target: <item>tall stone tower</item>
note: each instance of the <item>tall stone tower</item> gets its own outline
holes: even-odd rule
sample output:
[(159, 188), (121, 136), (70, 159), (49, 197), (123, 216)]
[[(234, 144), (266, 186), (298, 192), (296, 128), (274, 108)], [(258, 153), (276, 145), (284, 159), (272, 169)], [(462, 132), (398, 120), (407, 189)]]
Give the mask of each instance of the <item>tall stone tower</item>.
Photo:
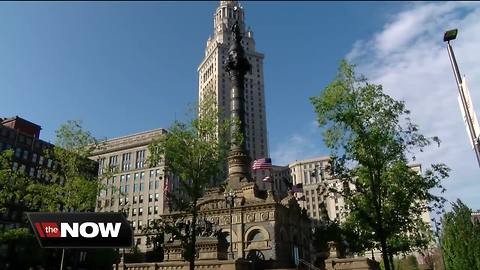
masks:
[[(251, 65), (251, 69), (245, 76), (245, 100), (244, 104), (245, 134), (245, 146), (252, 161), (253, 160), (269, 156), (268, 149), (267, 128), (266, 119), (264, 85), (263, 63), (264, 55), (256, 51), (253, 33), (250, 29), (246, 30), (245, 25), (245, 16), (243, 8), (237, 1), (220, 1), (220, 5), (214, 14), (214, 34), (208, 38), (204, 58), (198, 68), (199, 78), (199, 98), (201, 99), (205, 92), (212, 91), (216, 94), (216, 99), (219, 109), (227, 118), (231, 110), (231, 94), (232, 85), (228, 74), (225, 70), (225, 62), (228, 57), (228, 50), (233, 41), (231, 27), (237, 20), (242, 37), (242, 45), (245, 50), (245, 55)], [(261, 189), (265, 188), (264, 184), (261, 180), (264, 172), (251, 174)]]

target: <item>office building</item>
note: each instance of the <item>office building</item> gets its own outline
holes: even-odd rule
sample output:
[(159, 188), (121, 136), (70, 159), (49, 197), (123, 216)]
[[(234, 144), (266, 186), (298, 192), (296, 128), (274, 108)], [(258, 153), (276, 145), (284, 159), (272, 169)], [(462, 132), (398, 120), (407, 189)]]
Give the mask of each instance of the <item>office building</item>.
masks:
[(103, 212), (123, 212), (129, 220), (134, 231), (135, 239), (135, 244), (144, 252), (152, 246), (147, 244), (146, 235), (142, 232), (154, 219), (158, 219), (168, 207), (167, 201), (164, 192), (165, 189), (176, 190), (177, 179), (166, 174), (164, 170), (164, 161), (162, 161), (154, 167), (150, 167), (147, 162), (149, 154), (148, 146), (153, 140), (157, 139), (166, 134), (166, 129), (151, 130), (108, 140), (102, 143), (91, 158), (99, 162), (99, 175), (106, 173), (108, 169), (113, 171), (112, 176), (107, 179), (102, 180), (103, 184), (106, 188), (100, 192), (97, 202), (96, 211)]

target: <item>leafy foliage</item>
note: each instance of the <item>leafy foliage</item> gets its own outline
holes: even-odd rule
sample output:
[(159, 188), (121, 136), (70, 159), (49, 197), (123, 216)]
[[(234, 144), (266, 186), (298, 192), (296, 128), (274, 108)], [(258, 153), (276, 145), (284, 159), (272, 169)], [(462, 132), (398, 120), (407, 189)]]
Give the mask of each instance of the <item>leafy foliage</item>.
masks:
[(480, 269), (480, 224), (477, 222), (473, 222), (471, 218), (471, 211), (464, 203), (457, 199), (457, 202), (452, 205), (452, 211), (445, 214), (443, 218), (443, 231), (441, 239), (444, 252), (444, 256), (446, 269), (453, 270), (467, 269), (476, 270)]
[(317, 251), (325, 252), (329, 250), (328, 242), (333, 241), (340, 244), (343, 240), (343, 234), (342, 230), (340, 226), (337, 222), (326, 222), (328, 223), (323, 223), (315, 227), (313, 236), (313, 240), (314, 246)]
[[(350, 210), (347, 221), (363, 244), (356, 245), (359, 249), (373, 246), (381, 248), (384, 262), (388, 264), (390, 256), (402, 252), (407, 252), (419, 247), (423, 247), (429, 243), (430, 236), (422, 218), (423, 213), (432, 209), (429, 204), (437, 209), (441, 208), (445, 200), (440, 196), (432, 194), (431, 190), (437, 188), (443, 189), (440, 181), (448, 176), (449, 168), (443, 164), (433, 164), (423, 175), (413, 170), (408, 164), (409, 157), (415, 160), (415, 153), (422, 150), (433, 142), (440, 143), (438, 137), (428, 138), (421, 134), (417, 125), (412, 123), (404, 103), (396, 100), (384, 93), (382, 86), (368, 83), (365, 77), (356, 75), (353, 65), (342, 60), (337, 77), (318, 97), (312, 97), (311, 101), (315, 108), (319, 125), (324, 129), (324, 142), (332, 150), (331, 173), (343, 183), (343, 189), (331, 190), (343, 195)], [(386, 270), (391, 269), (386, 264)]]
[(9, 150), (0, 153), (0, 212), (5, 213), (16, 211), (22, 218), (16, 220), (16, 228), (0, 229), (0, 241), (9, 243), (9, 259), (14, 266), (16, 258), (12, 255), (16, 249), (25, 249), (22, 242), (32, 246), (33, 235), (28, 226), (27, 222), (23, 213), (27, 211), (41, 211), (56, 212), (65, 210), (82, 211), (90, 211), (94, 209), (97, 193), (101, 186), (97, 176), (97, 163), (89, 159), (91, 152), (97, 145), (97, 140), (88, 132), (83, 130), (79, 121), (69, 121), (57, 131), (56, 146), (44, 150), (42, 155), (47, 164), (39, 164), (37, 169), (43, 177), (41, 178), (30, 176), (19, 170), (13, 170), (13, 152)]

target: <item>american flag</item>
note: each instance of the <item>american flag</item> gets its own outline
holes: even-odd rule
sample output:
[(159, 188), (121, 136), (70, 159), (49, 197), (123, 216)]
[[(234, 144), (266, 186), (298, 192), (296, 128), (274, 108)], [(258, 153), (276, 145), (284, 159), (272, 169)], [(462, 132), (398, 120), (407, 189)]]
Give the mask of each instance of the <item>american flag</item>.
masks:
[(269, 183), (273, 182), (273, 180), (270, 176), (267, 176), (263, 178), (262, 181), (263, 182), (271, 182)]
[(264, 159), (259, 159), (254, 161), (252, 167), (253, 170), (266, 169), (271, 169), (272, 167), (271, 159), (269, 158), (262, 158)]

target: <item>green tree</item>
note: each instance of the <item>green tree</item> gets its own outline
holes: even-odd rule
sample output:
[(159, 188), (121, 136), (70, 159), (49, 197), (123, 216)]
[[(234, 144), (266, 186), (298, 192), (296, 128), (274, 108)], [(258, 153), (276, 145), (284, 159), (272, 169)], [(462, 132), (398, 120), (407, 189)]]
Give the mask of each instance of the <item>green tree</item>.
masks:
[[(7, 226), (0, 226), (0, 244), (6, 244), (7, 252), (1, 257), (5, 256), (5, 263), (7, 263), (12, 267), (16, 267), (19, 262), (17, 248), (19, 244), (25, 242), (30, 243), (34, 240), (31, 232), (26, 223), (26, 219), (18, 217), (24, 212), (28, 210), (31, 204), (23, 199), (28, 195), (28, 190), (33, 181), (22, 172), (13, 169), (13, 150), (0, 151), (0, 213), (7, 222)], [(0, 267), (6, 267), (6, 265), (0, 264)]]
[[(324, 128), (324, 142), (331, 150), (332, 159), (330, 169), (332, 174), (343, 183), (343, 188), (334, 191), (344, 195), (350, 213), (346, 221), (354, 224), (358, 231), (364, 232), (363, 237), (366, 246), (376, 246), (380, 248), (386, 270), (392, 269), (391, 257), (400, 251), (405, 252), (429, 242), (428, 235), (425, 231), (417, 232), (427, 226), (418, 226), (422, 223), (421, 214), (430, 209), (429, 204), (436, 207), (441, 207), (445, 199), (430, 192), (435, 188), (442, 188), (440, 181), (448, 176), (449, 168), (443, 164), (433, 164), (423, 175), (413, 170), (408, 164), (409, 155), (414, 156), (415, 151), (421, 151), (433, 141), (439, 143), (438, 137), (428, 138), (419, 133), (418, 127), (412, 123), (408, 116), (410, 112), (405, 108), (404, 102), (397, 101), (383, 92), (382, 86), (368, 83), (364, 77), (355, 75), (354, 66), (342, 60), (336, 79), (326, 87), (320, 96), (310, 98), (316, 110), (319, 127)], [(402, 241), (402, 245), (396, 245), (395, 241)]]
[(164, 255), (163, 247), (162, 245), (164, 241), (165, 231), (165, 227), (160, 220), (152, 220), (142, 231), (147, 237), (146, 243), (147, 247), (152, 246), (152, 251), (146, 252), (146, 261), (163, 261)]
[[(237, 121), (221, 117), (217, 107), (214, 93), (210, 91), (200, 100), (198, 108), (199, 116), (186, 123), (176, 122), (170, 127), (168, 133), (157, 141), (153, 142), (149, 147), (150, 156), (149, 161), (153, 166), (164, 159), (166, 172), (179, 177), (179, 183), (178, 192), (167, 194), (173, 209), (190, 215), (189, 232), (185, 235), (181, 235), (173, 224), (163, 223), (165, 232), (174, 234), (180, 239), (185, 247), (184, 258), (189, 261), (190, 269), (194, 270), (196, 236), (195, 231), (197, 225), (198, 209), (197, 203), (210, 183), (222, 173), (230, 145), (226, 139), (232, 125), (239, 126)], [(240, 139), (238, 132), (234, 131), (233, 137)]]
[[(0, 153), (0, 212), (5, 213), (13, 213), (12, 209), (24, 217), (16, 224), (16, 228), (0, 229), (0, 242), (9, 242), (7, 259), (12, 267), (24, 268), (17, 263), (25, 264), (26, 260), (17, 260), (17, 250), (28, 250), (29, 245), (38, 246), (34, 242), (34, 237), (23, 213), (27, 211), (40, 211), (57, 212), (65, 210), (78, 211), (94, 211), (98, 191), (102, 186), (97, 175), (97, 163), (88, 158), (94, 148), (99, 146), (98, 141), (88, 132), (83, 129), (79, 121), (69, 121), (57, 130), (56, 145), (49, 149), (45, 149), (43, 155), (45, 156), (46, 164), (39, 165), (37, 169), (43, 176), (42, 180), (29, 176), (18, 170), (13, 170), (12, 151), (5, 151)], [(29, 254), (29, 258), (44, 258), (53, 255), (52, 251), (50, 255), (40, 256)], [(108, 173), (103, 176), (108, 178)], [(36, 263), (31, 260), (32, 264)]]
[(471, 211), (464, 203), (457, 199), (457, 202), (452, 204), (452, 211), (445, 214), (442, 221), (443, 225), (443, 230), (441, 240), (444, 252), (445, 265), (447, 270), (458, 270), (462, 269), (476, 270), (480, 269), (480, 223), (471, 221)]
[(87, 131), (83, 129), (81, 122), (69, 120), (56, 131), (56, 136), (55, 147), (48, 152), (48, 156), (54, 161), (57, 166), (48, 171), (50, 178), (61, 179), (58, 182), (59, 194), (65, 195), (60, 198), (60, 204), (66, 209), (77, 211), (93, 211), (95, 207), (97, 197), (100, 190), (104, 187), (101, 182), (102, 179), (109, 178), (111, 173), (108, 169), (98, 177), (98, 163), (89, 159), (95, 149), (101, 147), (101, 143)]

